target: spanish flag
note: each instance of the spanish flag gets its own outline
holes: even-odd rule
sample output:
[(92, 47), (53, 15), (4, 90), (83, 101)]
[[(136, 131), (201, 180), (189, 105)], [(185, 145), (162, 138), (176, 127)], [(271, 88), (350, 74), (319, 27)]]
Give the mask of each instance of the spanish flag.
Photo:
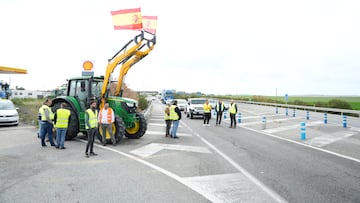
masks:
[(111, 11), (112, 19), (115, 31), (116, 30), (121, 30), (125, 29), (132, 30), (141, 30), (143, 25), (142, 24), (141, 8), (135, 8), (133, 9), (126, 9), (115, 11)]
[(142, 16), (143, 24), (143, 28), (144, 30), (153, 34), (156, 34), (157, 22), (157, 16)]

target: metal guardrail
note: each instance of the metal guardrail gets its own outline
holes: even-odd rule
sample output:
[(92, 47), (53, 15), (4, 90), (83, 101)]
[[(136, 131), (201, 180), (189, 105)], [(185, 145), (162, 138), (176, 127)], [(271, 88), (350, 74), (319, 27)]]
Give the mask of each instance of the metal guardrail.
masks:
[[(360, 118), (360, 110), (339, 109), (335, 108), (328, 108), (322, 107), (308, 106), (294, 105), (286, 104), (272, 103), (260, 102), (246, 101), (238, 100), (234, 100), (235, 103), (241, 103), (252, 104), (261, 105), (278, 107), (295, 109), (299, 109), (312, 111), (317, 112), (317, 111), (321, 112), (334, 113), (340, 113), (341, 115), (345, 114), (358, 115), (356, 116)], [(223, 98), (223, 102), (231, 103), (229, 102), (232, 100), (224, 100)]]

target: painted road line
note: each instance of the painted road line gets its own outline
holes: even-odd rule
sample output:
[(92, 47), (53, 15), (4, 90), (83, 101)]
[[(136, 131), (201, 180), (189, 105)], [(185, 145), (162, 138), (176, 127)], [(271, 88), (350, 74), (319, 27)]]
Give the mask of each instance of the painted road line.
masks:
[[(271, 120), (267, 120), (266, 123), (270, 123), (282, 121), (294, 120), (298, 119), (302, 119), (303, 118), (294, 117), (290, 117), (292, 118), (277, 119)], [(260, 120), (258, 121), (252, 122), (240, 123), (241, 126), (244, 126), (258, 124), (262, 124), (262, 121)]]
[[(148, 123), (147, 125), (153, 126), (157, 126), (166, 127), (166, 124), (164, 123)], [(178, 128), (181, 128), (183, 126), (179, 125)]]
[(164, 118), (151, 118), (149, 119), (150, 123), (152, 121), (164, 121), (165, 123)]
[(341, 131), (343, 132), (338, 132), (331, 134), (327, 134), (309, 139), (306, 141), (304, 142), (310, 145), (318, 147), (322, 147), (343, 139), (350, 137), (358, 133), (359, 132), (353, 132)]
[[(273, 133), (289, 130), (299, 128), (300, 125), (298, 124), (294, 125), (285, 126), (274, 128), (263, 130), (264, 132), (269, 133)], [(315, 122), (310, 122), (306, 123), (306, 126), (314, 126), (319, 125), (325, 123), (322, 121), (313, 121)]]
[(259, 189), (256, 185), (249, 181), (247, 177), (240, 173), (234, 173), (232, 174), (223, 174), (207, 176), (189, 177), (183, 179), (191, 187), (196, 187), (203, 193), (207, 194), (211, 194), (216, 197), (219, 201), (216, 202), (277, 202), (275, 201), (271, 201), (271, 197), (267, 194)]
[(208, 148), (204, 147), (191, 146), (181, 145), (168, 144), (156, 143), (152, 143), (150, 144), (149, 144), (131, 151), (129, 152), (131, 153), (144, 158), (148, 157), (162, 150), (174, 150), (191, 152), (204, 153), (211, 153), (211, 152)]
[(360, 163), (360, 159), (359, 159), (345, 155), (328, 150), (324, 149), (314, 146), (308, 144), (303, 142), (300, 142), (286, 138), (272, 134), (264, 132), (260, 130), (258, 130), (243, 126), (239, 126), (242, 128), (246, 129), (250, 131), (256, 132), (260, 134), (266, 135), (277, 139), (289, 142), (295, 144), (303, 146), (309, 148), (324, 152), (339, 157)]
[[(150, 135), (164, 135), (165, 132), (163, 131), (151, 131), (147, 130), (145, 134)], [(177, 132), (176, 135), (180, 137), (188, 137), (192, 136), (192, 134), (186, 133), (181, 133)]]
[[(196, 136), (204, 143), (210, 148), (223, 158), (237, 170), (247, 178), (249, 180), (246, 182), (250, 182), (249, 181), (253, 184), (254, 184), (261, 190), (271, 197), (273, 201), (280, 202), (287, 202), (287, 201), (274, 191), (270, 188), (265, 185), (259, 180), (240, 165), (233, 160), (228, 156), (200, 135), (197, 133), (184, 123), (183, 123), (185, 127), (187, 127), (190, 132)], [(198, 189), (195, 191), (199, 191), (202, 192), (200, 188), (196, 187)], [(216, 202), (220, 202), (222, 201), (218, 201)]]

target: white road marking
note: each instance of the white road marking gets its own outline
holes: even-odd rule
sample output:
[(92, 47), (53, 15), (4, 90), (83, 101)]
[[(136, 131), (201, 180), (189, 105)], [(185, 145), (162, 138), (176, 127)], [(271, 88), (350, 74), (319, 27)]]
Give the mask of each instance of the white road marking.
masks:
[(208, 148), (202, 147), (192, 146), (180, 145), (168, 144), (156, 143), (153, 143), (149, 144), (131, 151), (129, 152), (131, 153), (142, 157), (145, 158), (154, 154), (160, 151), (165, 149), (170, 150), (174, 150), (191, 152), (206, 153), (211, 153), (211, 152)]
[[(289, 125), (275, 128), (267, 129), (263, 130), (263, 132), (270, 133), (272, 133), (284, 131), (298, 128), (299, 130), (300, 128), (300, 124), (295, 124), (297, 125)], [(306, 126), (314, 126), (319, 125), (325, 123), (322, 121), (313, 121), (315, 122), (310, 122), (306, 123)]]
[[(266, 123), (271, 123), (275, 122), (284, 121), (290, 120), (303, 119), (299, 117), (288, 117), (290, 118), (277, 119), (271, 120), (267, 120)], [(244, 126), (258, 124), (262, 124), (262, 121), (260, 120), (258, 121), (252, 122), (240, 123), (241, 126)]]
[(315, 137), (304, 142), (314, 146), (321, 147), (346, 138), (349, 137), (353, 136), (353, 135), (357, 134), (357, 132), (349, 133), (351, 132), (347, 132), (341, 131), (343, 132), (337, 132), (332, 134), (322, 135), (324, 136)]
[[(163, 131), (149, 131), (147, 130), (145, 134), (152, 135), (164, 135), (165, 132)], [(187, 133), (181, 133), (177, 132), (176, 135), (180, 137), (184, 136), (186, 137), (188, 137), (193, 136), (191, 134)]]
[(236, 173), (232, 174), (225, 174), (205, 176), (192, 177), (184, 178), (185, 182), (192, 187), (196, 187), (204, 193), (207, 194), (212, 194), (217, 201), (215, 202), (270, 202), (271, 198), (265, 192), (259, 191), (258, 187), (254, 184), (249, 182), (247, 177), (240, 173)]
[[(188, 129), (191, 132), (196, 136), (203, 142), (212, 149), (218, 154), (222, 157), (242, 174), (250, 181), (263, 191), (273, 199), (274, 201), (279, 202), (288, 202), (275, 192), (266, 186), (260, 181), (251, 174), (237, 163), (234, 161), (224, 153), (217, 148), (197, 133), (184, 123), (183, 123)], [(200, 187), (197, 189), (201, 191)]]
[(354, 161), (360, 163), (360, 160), (346, 155), (344, 155), (334, 152), (324, 149), (314, 146), (301, 142), (296, 141), (282, 137), (272, 134), (264, 132), (260, 130), (253, 129), (248, 127), (240, 126), (242, 128), (246, 129), (250, 131), (256, 132), (262, 134), (275, 138), (292, 143), (300, 145), (313, 149), (320, 151), (337, 156), (343, 158)]

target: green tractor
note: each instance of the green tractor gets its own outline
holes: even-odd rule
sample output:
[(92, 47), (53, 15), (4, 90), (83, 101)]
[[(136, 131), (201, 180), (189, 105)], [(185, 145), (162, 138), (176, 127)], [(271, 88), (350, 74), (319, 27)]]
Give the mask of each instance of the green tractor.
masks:
[[(136, 63), (146, 56), (154, 47), (156, 39), (154, 34), (151, 40), (144, 37), (144, 30), (141, 33), (131, 40), (109, 60), (105, 76), (93, 76), (93, 72), (88, 72), (84, 71), (81, 77), (76, 77), (68, 79), (66, 95), (56, 97), (53, 101), (51, 106), (53, 113), (59, 108), (61, 103), (66, 103), (71, 112), (71, 116), (66, 136), (67, 141), (75, 138), (80, 132), (86, 135), (85, 120), (85, 112), (92, 100), (97, 100), (98, 107), (102, 108), (106, 100), (114, 111), (115, 115), (115, 121), (112, 127), (117, 143), (125, 136), (130, 139), (137, 139), (141, 137), (146, 133), (147, 125), (144, 115), (137, 111), (137, 100), (122, 97), (123, 88), (123, 80), (129, 69)], [(113, 83), (110, 80), (111, 74), (118, 65), (121, 65), (120, 73), (117, 82)], [(102, 136), (106, 136), (107, 142), (110, 142), (110, 135), (103, 133), (99, 128), (97, 135), (98, 139), (102, 142)], [(110, 91), (111, 87), (116, 86), (115, 91)], [(128, 47), (135, 42), (135, 45), (130, 48)], [(88, 68), (83, 63), (84, 69)]]

